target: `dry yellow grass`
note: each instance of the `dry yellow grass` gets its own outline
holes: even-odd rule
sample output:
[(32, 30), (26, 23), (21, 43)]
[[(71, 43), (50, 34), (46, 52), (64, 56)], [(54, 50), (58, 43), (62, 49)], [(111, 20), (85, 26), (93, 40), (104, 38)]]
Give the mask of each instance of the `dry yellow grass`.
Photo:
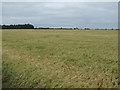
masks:
[(118, 81), (118, 49), (117, 32), (119, 31), (107, 30), (73, 30), (75, 31), (69, 30), (41, 30), (37, 31), (33, 30), (22, 30), (17, 31), (17, 30), (10, 31), (6, 30), (8, 31), (3, 31), (3, 87), (16, 87), (43, 88), (96, 88), (116, 88), (118, 85), (117, 81)]

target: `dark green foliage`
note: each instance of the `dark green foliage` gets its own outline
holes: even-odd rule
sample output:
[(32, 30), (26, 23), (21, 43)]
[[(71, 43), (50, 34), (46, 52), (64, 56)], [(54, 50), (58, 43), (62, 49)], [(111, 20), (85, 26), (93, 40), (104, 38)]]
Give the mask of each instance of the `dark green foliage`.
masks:
[(17, 25), (0, 25), (0, 28), (5, 29), (34, 29), (34, 26), (30, 24), (19, 24)]

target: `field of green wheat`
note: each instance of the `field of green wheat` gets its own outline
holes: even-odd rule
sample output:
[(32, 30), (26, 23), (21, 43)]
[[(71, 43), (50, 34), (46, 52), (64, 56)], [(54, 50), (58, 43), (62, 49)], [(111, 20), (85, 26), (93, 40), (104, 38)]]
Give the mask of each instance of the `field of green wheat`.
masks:
[(3, 88), (8, 88), (6, 87), (13, 88), (67, 88), (116, 88), (118, 85), (118, 31), (116, 30), (3, 30), (2, 33), (2, 64), (3, 84)]

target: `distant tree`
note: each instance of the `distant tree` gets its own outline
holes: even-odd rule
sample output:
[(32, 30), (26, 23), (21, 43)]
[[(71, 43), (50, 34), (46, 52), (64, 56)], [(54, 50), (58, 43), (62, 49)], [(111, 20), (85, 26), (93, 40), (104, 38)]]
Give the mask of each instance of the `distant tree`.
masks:
[(83, 28), (86, 30), (90, 30), (90, 28)]
[(73, 29), (75, 30), (79, 28), (77, 28), (77, 27)]
[(17, 25), (1, 25), (2, 27), (2, 29), (34, 29), (34, 26), (30, 24), (19, 24)]
[(0, 29), (2, 29), (2, 25), (0, 25)]

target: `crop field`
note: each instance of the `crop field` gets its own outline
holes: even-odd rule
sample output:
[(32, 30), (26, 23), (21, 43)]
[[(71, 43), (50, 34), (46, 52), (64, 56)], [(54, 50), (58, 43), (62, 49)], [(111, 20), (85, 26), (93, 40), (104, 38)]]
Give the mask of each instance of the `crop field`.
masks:
[(3, 88), (8, 88), (6, 87), (13, 88), (67, 88), (114, 88), (118, 87), (118, 31), (116, 30), (10, 30), (6, 30), (2, 31), (2, 60), (3, 58), (2, 64), (3, 84)]

